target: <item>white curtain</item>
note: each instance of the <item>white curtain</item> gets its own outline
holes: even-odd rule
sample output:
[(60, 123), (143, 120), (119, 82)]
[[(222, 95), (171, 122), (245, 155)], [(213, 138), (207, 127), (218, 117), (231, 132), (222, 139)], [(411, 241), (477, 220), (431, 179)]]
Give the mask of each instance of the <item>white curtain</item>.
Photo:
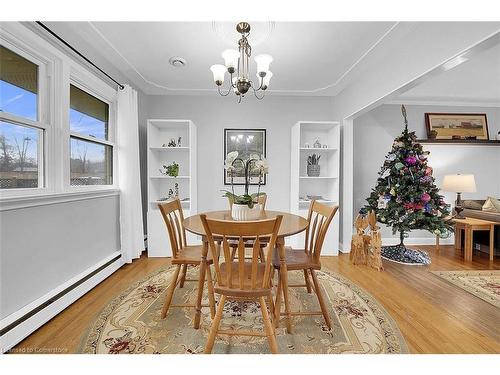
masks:
[(139, 257), (144, 248), (144, 238), (141, 193), (139, 150), (138, 100), (136, 91), (126, 84), (124, 89), (118, 91), (117, 110), (116, 144), (117, 150), (118, 177), (120, 192), (120, 222), (121, 244), (122, 256), (125, 262), (130, 263), (134, 259)]

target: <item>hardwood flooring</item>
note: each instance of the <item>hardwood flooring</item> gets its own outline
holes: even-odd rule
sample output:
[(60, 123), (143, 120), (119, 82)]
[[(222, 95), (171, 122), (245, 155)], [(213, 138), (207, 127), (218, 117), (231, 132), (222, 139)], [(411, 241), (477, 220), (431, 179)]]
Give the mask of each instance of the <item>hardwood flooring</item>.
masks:
[[(342, 254), (337, 257), (322, 257), (323, 267), (339, 273), (355, 282), (373, 295), (385, 308), (397, 323), (412, 353), (500, 353), (500, 309), (451, 284), (428, 271), (439, 270), (500, 269), (500, 260), (490, 262), (487, 255), (474, 255), (472, 262), (465, 262), (460, 254), (455, 252), (454, 246), (441, 246), (439, 253), (433, 246), (412, 246), (429, 251), (433, 263), (429, 266), (407, 266), (384, 261), (385, 271), (379, 272), (363, 266), (354, 266), (350, 264), (348, 254)], [(78, 346), (83, 333), (99, 312), (109, 301), (135, 281), (144, 277), (158, 268), (169, 264), (168, 258), (148, 258), (144, 256), (130, 264), (126, 265), (35, 332), (15, 347), (12, 352), (22, 353), (32, 351), (53, 353), (58, 352), (74, 353)]]

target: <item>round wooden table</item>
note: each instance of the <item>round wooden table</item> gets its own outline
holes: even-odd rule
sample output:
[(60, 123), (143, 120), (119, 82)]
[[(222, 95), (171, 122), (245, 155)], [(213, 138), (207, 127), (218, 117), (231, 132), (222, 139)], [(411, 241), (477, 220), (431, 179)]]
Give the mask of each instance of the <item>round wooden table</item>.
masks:
[[(282, 238), (300, 233), (306, 229), (308, 225), (308, 221), (303, 217), (285, 212), (275, 211), (263, 211), (258, 219), (259, 220), (272, 219), (281, 214), (283, 217), (278, 233), (278, 237)], [(198, 214), (186, 218), (183, 223), (185, 229), (190, 232), (199, 235), (204, 236), (205, 232), (201, 221), (200, 214)], [(205, 215), (210, 219), (234, 221), (231, 216), (231, 211), (227, 210), (219, 211), (206, 212)]]
[[(276, 245), (277, 246), (280, 259), (280, 274), (283, 285), (283, 292), (287, 295), (288, 289), (287, 270), (285, 260), (285, 237), (292, 236), (307, 229), (309, 222), (303, 217), (285, 212), (264, 210), (261, 214), (258, 220), (272, 219), (279, 215), (283, 216), (282, 222), (279, 229)], [(202, 236), (203, 247), (202, 258), (200, 265), (200, 270), (194, 327), (198, 330), (201, 316), (201, 306), (204, 281), (206, 277), (206, 270), (207, 266), (206, 259), (208, 252), (208, 244), (204, 229), (201, 220), (200, 214), (184, 218), (183, 225), (184, 229), (192, 233)], [(209, 218), (219, 220), (234, 221), (231, 216), (231, 211), (226, 210), (222, 211), (215, 211), (203, 213)], [(285, 298), (285, 314), (287, 318), (287, 331), (291, 332), (290, 308), (288, 305), (288, 298)], [(276, 296), (275, 311), (275, 315), (278, 321), (280, 316), (281, 300), (280, 296)]]

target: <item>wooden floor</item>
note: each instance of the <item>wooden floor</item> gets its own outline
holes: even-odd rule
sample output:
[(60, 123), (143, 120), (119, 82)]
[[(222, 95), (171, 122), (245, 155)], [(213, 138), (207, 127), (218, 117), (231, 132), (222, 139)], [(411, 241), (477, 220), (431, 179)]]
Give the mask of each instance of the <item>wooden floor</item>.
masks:
[[(452, 246), (442, 246), (438, 253), (433, 246), (413, 246), (429, 251), (433, 262), (429, 267), (417, 266), (406, 266), (384, 261), (385, 271), (380, 272), (361, 266), (351, 266), (348, 255), (342, 254), (337, 257), (322, 257), (322, 263), (324, 267), (339, 273), (355, 282), (373, 295), (385, 308), (397, 323), (412, 353), (500, 353), (500, 310), (486, 302), (448, 283), (428, 271), (437, 270), (500, 269), (500, 261), (489, 262), (487, 255), (475, 256), (473, 262), (467, 264)], [(126, 265), (15, 347), (12, 352), (24, 352), (29, 351), (74, 353), (85, 330), (102, 308), (114, 297), (135, 281), (142, 278), (160, 267), (165, 266), (170, 262), (166, 259), (142, 257), (131, 264)]]

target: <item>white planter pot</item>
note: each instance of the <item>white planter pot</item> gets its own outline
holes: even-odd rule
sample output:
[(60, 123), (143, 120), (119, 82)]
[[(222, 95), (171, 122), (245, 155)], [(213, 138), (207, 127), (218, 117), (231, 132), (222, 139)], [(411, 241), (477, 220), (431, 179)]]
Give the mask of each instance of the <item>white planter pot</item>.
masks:
[(259, 218), (261, 211), (261, 204), (254, 204), (253, 208), (249, 208), (248, 205), (236, 204), (232, 205), (231, 215), (233, 220), (240, 221), (249, 221), (256, 220)]

